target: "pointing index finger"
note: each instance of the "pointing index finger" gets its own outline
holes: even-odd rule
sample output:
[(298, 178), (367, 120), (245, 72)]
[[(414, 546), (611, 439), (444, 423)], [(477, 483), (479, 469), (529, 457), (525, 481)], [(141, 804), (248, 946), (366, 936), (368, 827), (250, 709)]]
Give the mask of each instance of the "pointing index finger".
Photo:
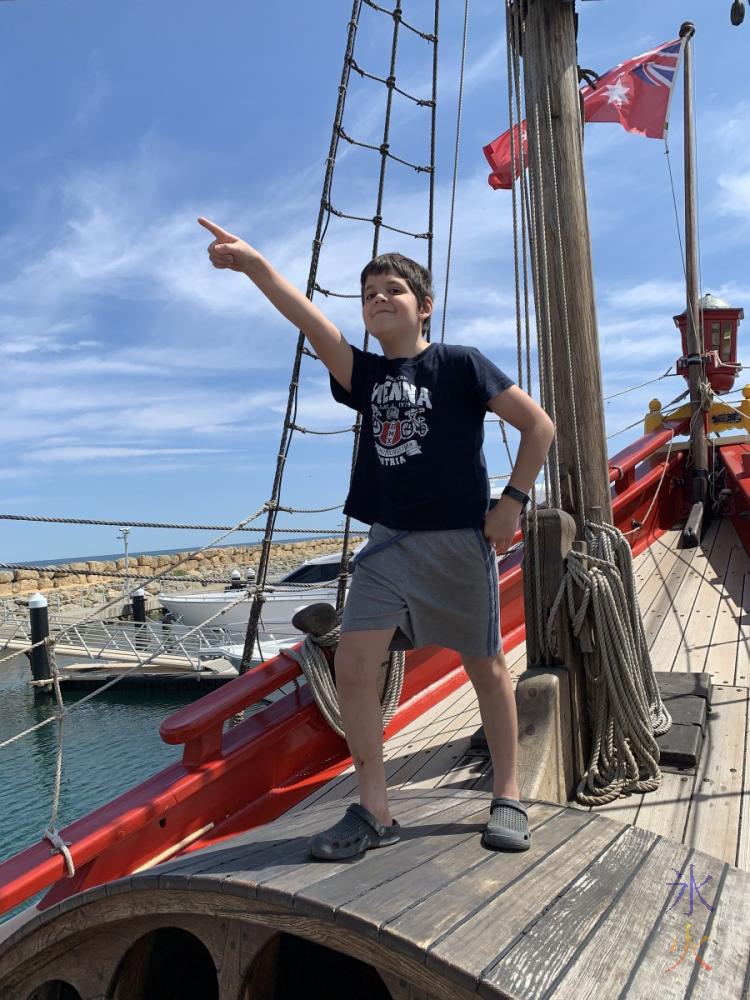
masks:
[(221, 227), (204, 217), (199, 217), (197, 222), (206, 229), (217, 239), (223, 241), (235, 239), (233, 236)]

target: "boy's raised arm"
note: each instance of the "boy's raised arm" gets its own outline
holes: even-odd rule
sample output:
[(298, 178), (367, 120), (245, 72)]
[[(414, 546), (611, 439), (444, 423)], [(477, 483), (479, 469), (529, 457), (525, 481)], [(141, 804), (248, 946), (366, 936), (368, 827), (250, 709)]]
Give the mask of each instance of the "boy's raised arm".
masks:
[(252, 281), (281, 314), (307, 337), (317, 355), (344, 389), (351, 391), (352, 359), (352, 348), (339, 331), (310, 300), (286, 279), (254, 248), (246, 242), (202, 216), (197, 221), (215, 237), (207, 250), (213, 266), (219, 269), (229, 269), (243, 273)]

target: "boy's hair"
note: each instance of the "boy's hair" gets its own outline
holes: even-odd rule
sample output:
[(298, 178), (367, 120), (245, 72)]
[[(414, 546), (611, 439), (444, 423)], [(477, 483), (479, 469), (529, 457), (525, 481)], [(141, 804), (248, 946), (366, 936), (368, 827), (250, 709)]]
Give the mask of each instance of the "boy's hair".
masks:
[[(361, 274), (361, 295), (364, 302), (364, 289), (368, 278), (372, 275), (395, 274), (404, 280), (414, 294), (421, 309), (424, 305), (426, 298), (434, 299), (432, 284), (432, 277), (430, 271), (415, 261), (398, 253), (385, 253), (376, 257), (367, 264)], [(431, 317), (427, 317), (423, 322), (422, 329), (422, 335), (428, 338)]]

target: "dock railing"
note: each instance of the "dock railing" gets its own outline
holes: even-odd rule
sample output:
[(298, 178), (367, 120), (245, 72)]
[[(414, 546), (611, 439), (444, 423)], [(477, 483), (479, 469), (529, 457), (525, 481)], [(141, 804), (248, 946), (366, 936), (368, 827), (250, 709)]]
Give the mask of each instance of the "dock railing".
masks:
[[(91, 661), (102, 660), (109, 654), (126, 654), (128, 659), (142, 664), (157, 649), (161, 655), (170, 658), (178, 657), (187, 661), (191, 669), (198, 671), (202, 669), (202, 661), (214, 655), (219, 656), (216, 648), (242, 643), (244, 636), (244, 628), (212, 627), (198, 630), (178, 623), (169, 624), (150, 621), (141, 622), (92, 620), (80, 625), (53, 619), (50, 622), (50, 633), (53, 637), (64, 628), (65, 634), (63, 642), (56, 645), (57, 653), (64, 655), (83, 655)], [(31, 641), (29, 616), (18, 610), (7, 610), (0, 617), (0, 643), (11, 646), (19, 642), (25, 646)]]

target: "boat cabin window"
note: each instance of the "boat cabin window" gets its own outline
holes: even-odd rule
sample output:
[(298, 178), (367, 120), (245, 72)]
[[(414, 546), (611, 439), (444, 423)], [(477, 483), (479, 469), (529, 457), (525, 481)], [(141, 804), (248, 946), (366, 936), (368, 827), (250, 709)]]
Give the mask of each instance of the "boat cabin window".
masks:
[(711, 350), (719, 351), (720, 347), (720, 323), (715, 321), (711, 322)]
[(725, 321), (722, 326), (722, 337), (721, 352), (720, 356), (722, 361), (731, 361), (732, 343), (732, 324)]
[[(323, 583), (335, 583), (338, 576), (340, 563), (336, 562), (331, 562), (300, 567), (283, 578), (281, 582), (286, 583), (298, 583), (302, 584)], [(351, 562), (349, 568), (351, 573)]]

